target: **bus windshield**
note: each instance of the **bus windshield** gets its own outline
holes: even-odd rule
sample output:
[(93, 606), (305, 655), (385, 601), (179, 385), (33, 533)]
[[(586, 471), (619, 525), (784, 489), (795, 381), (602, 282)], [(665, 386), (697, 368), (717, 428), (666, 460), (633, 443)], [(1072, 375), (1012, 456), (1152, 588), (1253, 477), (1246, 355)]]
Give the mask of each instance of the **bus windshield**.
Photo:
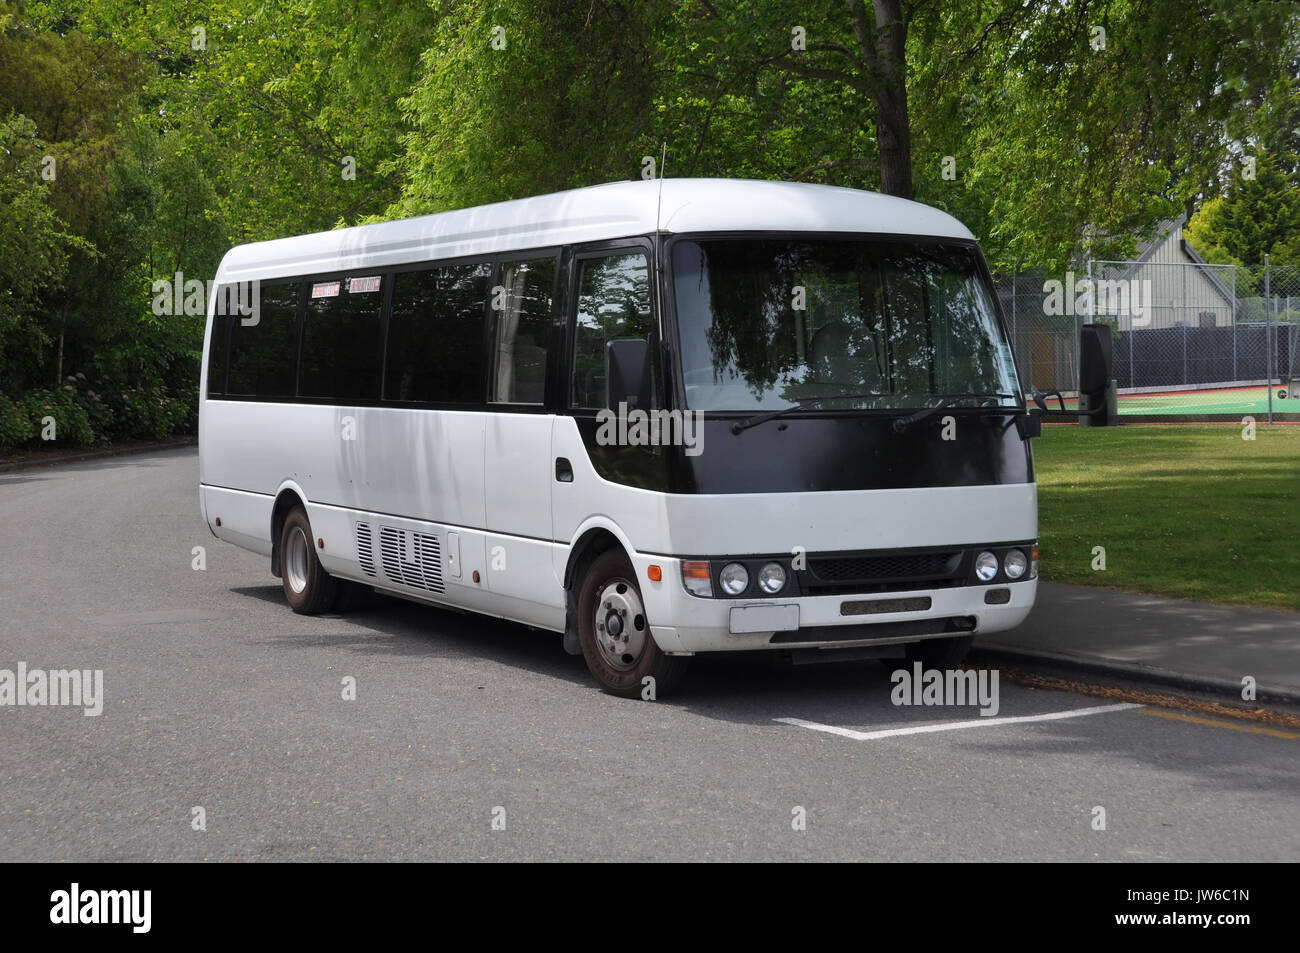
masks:
[(771, 411), (807, 402), (807, 413), (828, 410), (891, 410), (929, 407), (951, 398), (953, 406), (1015, 406), (1020, 392), (1013, 361), (972, 246), (841, 239), (680, 239), (673, 245), (672, 260), (682, 376), (688, 409), (725, 412)]

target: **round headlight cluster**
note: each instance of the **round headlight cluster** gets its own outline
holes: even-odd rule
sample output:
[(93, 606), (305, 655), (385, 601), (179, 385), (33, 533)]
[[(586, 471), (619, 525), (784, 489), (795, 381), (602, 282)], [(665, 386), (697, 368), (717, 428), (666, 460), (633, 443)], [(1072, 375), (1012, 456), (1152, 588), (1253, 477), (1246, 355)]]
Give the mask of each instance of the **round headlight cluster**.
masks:
[(978, 554), (975, 561), (975, 572), (978, 579), (984, 582), (992, 581), (998, 574), (999, 565), (997, 557), (991, 552), (983, 551)]
[(1006, 576), (1013, 580), (1021, 578), (1028, 568), (1028, 561), (1025, 553), (1018, 549), (1014, 549), (1006, 554), (1003, 565)]
[(741, 594), (747, 588), (749, 579), (747, 571), (744, 566), (738, 563), (728, 563), (719, 574), (719, 582), (723, 591), (732, 596)]
[(774, 561), (764, 565), (758, 575), (759, 586), (765, 593), (774, 594), (779, 592), (784, 588), (786, 581), (786, 573), (782, 566)]

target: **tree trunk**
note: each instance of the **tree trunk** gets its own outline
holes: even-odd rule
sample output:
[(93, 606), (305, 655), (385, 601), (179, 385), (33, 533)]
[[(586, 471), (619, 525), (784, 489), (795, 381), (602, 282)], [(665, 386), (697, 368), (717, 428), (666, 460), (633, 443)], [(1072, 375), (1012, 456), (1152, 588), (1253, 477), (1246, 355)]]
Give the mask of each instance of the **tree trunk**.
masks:
[(877, 77), (872, 98), (875, 109), (882, 193), (909, 199), (913, 198), (912, 160), (906, 82), (906, 44), (908, 25), (902, 12), (900, 0), (873, 0), (876, 26)]

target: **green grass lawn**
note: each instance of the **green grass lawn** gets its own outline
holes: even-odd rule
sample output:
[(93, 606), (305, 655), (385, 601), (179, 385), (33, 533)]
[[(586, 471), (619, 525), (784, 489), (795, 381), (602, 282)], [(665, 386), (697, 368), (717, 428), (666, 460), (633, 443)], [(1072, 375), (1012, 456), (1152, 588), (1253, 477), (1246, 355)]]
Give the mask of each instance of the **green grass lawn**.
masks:
[[(1300, 426), (1258, 426), (1255, 441), (1243, 440), (1240, 426), (1126, 426), (1114, 428), (1048, 427), (1034, 445), (1039, 494), (1040, 574), (1047, 581), (1100, 586), (1207, 602), (1300, 610)], [(1106, 570), (1094, 572), (1092, 549), (1105, 547)]]

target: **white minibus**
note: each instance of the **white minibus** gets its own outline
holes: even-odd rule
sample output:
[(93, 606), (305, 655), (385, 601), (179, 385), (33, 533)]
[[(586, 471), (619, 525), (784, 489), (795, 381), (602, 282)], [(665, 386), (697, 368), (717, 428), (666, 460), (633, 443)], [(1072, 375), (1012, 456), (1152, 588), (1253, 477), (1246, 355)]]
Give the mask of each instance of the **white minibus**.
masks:
[(941, 668), (957, 665), (974, 637), (1015, 627), (1031, 609), (1037, 584), (1037, 513), (1031, 441), (1042, 421), (1028, 412), (996, 296), (974, 235), (947, 213), (913, 202), (845, 188), (760, 181), (672, 179), (628, 182), (236, 247), (220, 263), (209, 313), (200, 388), (200, 492), (203, 517), (216, 537), (266, 556), (294, 612), (344, 611), (375, 589), (559, 632), (605, 690), (627, 696), (670, 690), (692, 654), (719, 651), (780, 651), (797, 660), (898, 656)]

